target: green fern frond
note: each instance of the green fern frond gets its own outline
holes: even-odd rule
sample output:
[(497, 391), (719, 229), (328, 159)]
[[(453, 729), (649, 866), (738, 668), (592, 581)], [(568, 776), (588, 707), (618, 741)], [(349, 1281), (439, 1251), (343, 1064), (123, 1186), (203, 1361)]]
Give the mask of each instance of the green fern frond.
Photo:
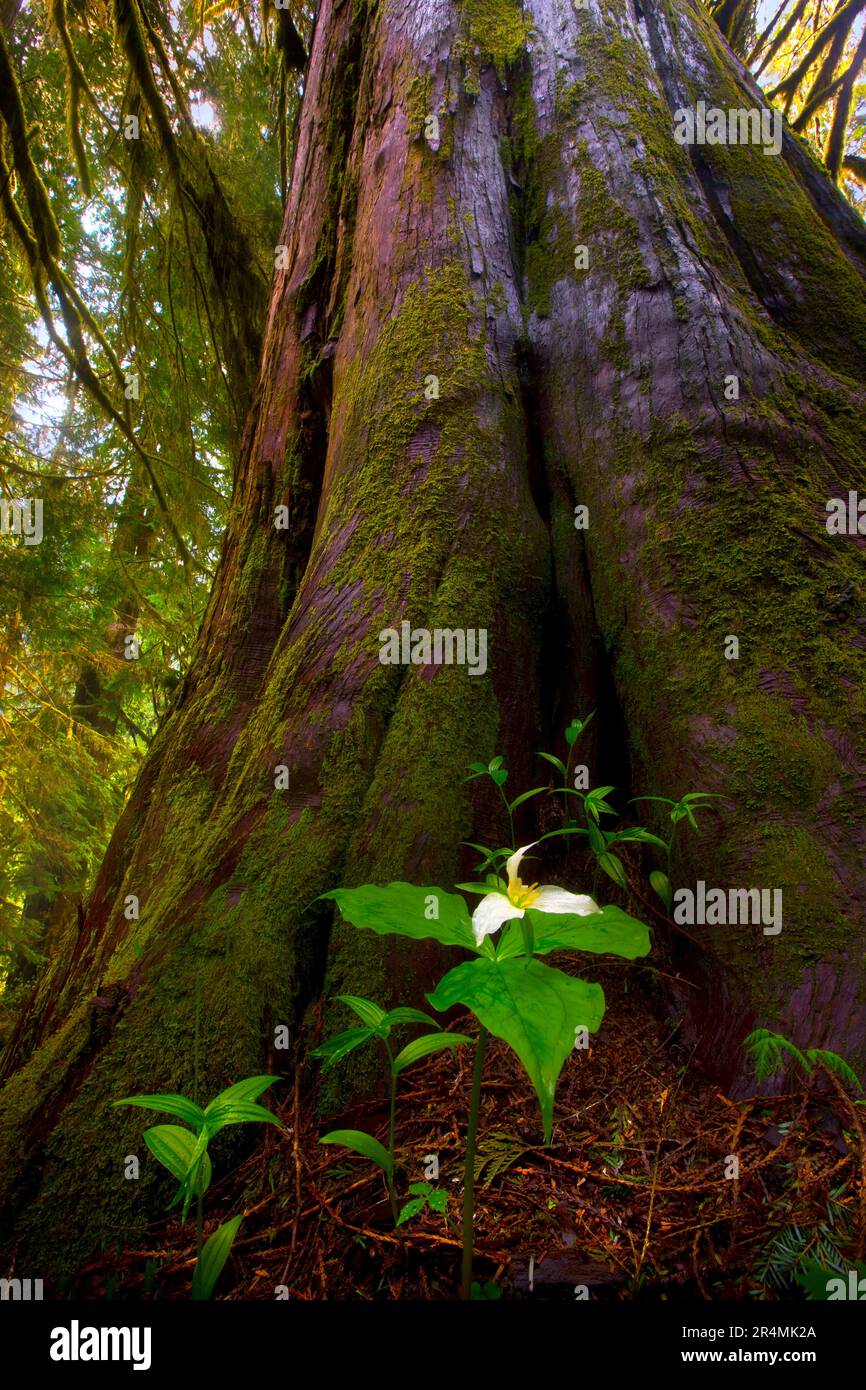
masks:
[(838, 1054), (832, 1051), (821, 1049), (809, 1049), (806, 1055), (813, 1066), (820, 1064), (837, 1076), (846, 1084), (857, 1090), (863, 1091), (861, 1082), (851, 1066)]
[(745, 1038), (743, 1044), (749, 1055), (754, 1067), (757, 1082), (761, 1083), (778, 1071), (782, 1064), (785, 1052), (791, 1056), (802, 1068), (806, 1075), (811, 1075), (812, 1066), (805, 1055), (789, 1040), (782, 1035), (766, 1029), (756, 1029)]

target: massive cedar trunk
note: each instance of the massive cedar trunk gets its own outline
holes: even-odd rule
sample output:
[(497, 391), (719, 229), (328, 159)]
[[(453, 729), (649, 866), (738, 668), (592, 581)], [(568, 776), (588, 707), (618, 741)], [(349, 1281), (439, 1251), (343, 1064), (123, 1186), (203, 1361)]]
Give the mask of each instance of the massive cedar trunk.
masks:
[[(447, 886), (459, 868), (461, 839), (501, 835), (459, 786), (467, 761), (502, 751), (525, 786), (534, 753), (573, 712), (601, 707), (590, 770), (637, 793), (721, 792), (703, 836), (685, 839), (674, 882), (783, 888), (784, 930), (698, 927), (680, 961), (697, 983), (688, 1023), (720, 1077), (734, 1084), (743, 1030), (759, 1020), (864, 1061), (866, 1016), (862, 1001), (864, 592), (860, 538), (827, 535), (824, 502), (864, 483), (861, 375), (866, 354), (863, 226), (789, 135), (778, 159), (755, 147), (678, 147), (671, 111), (701, 99), (724, 108), (760, 104), (755, 90), (692, 0), (617, 0), (576, 11), (569, 0), (535, 0), (528, 40), (511, 0), (389, 0), (381, 5), (323, 0), (317, 21), (283, 235), (289, 265), (275, 276), (258, 391), (246, 431), (219, 573), (191, 671), (146, 763), (108, 852), (84, 921), (40, 983), (8, 1048), (0, 1121), (8, 1223), (37, 1273), (56, 1278), (94, 1244), (147, 1219), (144, 1185), (123, 1182), (122, 1156), (140, 1147), (139, 1122), (106, 1106), (132, 1091), (191, 1088), (195, 997), (201, 996), (203, 1093), (263, 1065), (278, 1022), (300, 1034), (308, 1004), (339, 989), (417, 1003), (436, 957), (331, 923), (316, 896), (337, 883), (398, 878)], [(380, 665), (378, 633), (406, 618), (416, 626), (488, 629), (491, 671)], [(574, 505), (589, 506), (589, 531), (574, 529)], [(273, 525), (278, 504), (291, 508), (289, 533)], [(739, 660), (725, 660), (726, 636), (740, 638)], [(589, 270), (575, 270), (575, 245), (589, 249)], [(289, 790), (274, 790), (278, 766), (289, 768)], [(134, 893), (141, 918), (127, 921), (123, 904)]]

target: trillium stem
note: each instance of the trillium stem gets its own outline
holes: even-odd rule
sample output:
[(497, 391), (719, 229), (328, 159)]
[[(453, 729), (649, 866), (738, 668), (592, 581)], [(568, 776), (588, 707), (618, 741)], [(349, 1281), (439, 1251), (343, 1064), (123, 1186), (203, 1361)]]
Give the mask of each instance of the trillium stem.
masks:
[(488, 1032), (482, 1024), (477, 1042), (473, 1074), (465, 1154), (463, 1210), (463, 1237), (461, 1299), (471, 1300), (473, 1244), (474, 1182), (476, 1143), (482, 1077)]

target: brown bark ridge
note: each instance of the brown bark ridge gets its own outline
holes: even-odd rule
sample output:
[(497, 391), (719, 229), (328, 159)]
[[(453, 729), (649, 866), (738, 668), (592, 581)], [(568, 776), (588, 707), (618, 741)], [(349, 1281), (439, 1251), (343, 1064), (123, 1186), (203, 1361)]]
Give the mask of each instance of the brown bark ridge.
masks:
[[(731, 1085), (743, 1071), (739, 1041), (756, 1020), (866, 1061), (863, 989), (864, 593), (860, 536), (830, 536), (824, 503), (864, 484), (862, 360), (866, 354), (863, 227), (790, 134), (779, 157), (756, 146), (678, 146), (673, 112), (700, 100), (722, 108), (761, 105), (758, 93), (693, 0), (536, 1), (529, 14), (507, 0), (323, 1), (316, 23), (282, 241), (289, 251), (274, 281), (257, 395), (246, 427), (219, 572), (190, 672), (145, 764), (107, 853), (83, 923), (39, 983), (7, 1050), (0, 1120), (5, 1235), (39, 1276), (59, 1283), (99, 1241), (130, 1240), (158, 1210), (160, 1180), (123, 1181), (123, 1156), (142, 1151), (140, 1117), (108, 1109), (110, 1100), (139, 1091), (192, 1089), (194, 1000), (201, 998), (203, 1095), (264, 1064), (277, 1023), (298, 1032), (310, 1001), (344, 990), (418, 1005), (438, 956), (332, 923), (316, 896), (336, 884), (397, 879), (448, 886), (459, 867), (461, 839), (499, 837), (491, 806), (460, 791), (469, 760), (506, 752), (515, 785), (530, 786), (534, 753), (571, 714), (600, 704), (599, 741), (586, 752), (595, 784), (626, 767), (632, 794), (721, 793), (703, 835), (683, 839), (675, 884), (782, 888), (784, 929), (697, 926), (685, 964), (701, 987), (685, 1020), (707, 1062)], [(487, 629), (490, 671), (380, 664), (378, 633), (405, 620), (422, 627)], [(589, 506), (589, 530), (574, 529), (575, 505)], [(279, 505), (290, 509), (290, 530), (274, 526)], [(277, 768), (289, 769), (289, 789), (275, 790)]]

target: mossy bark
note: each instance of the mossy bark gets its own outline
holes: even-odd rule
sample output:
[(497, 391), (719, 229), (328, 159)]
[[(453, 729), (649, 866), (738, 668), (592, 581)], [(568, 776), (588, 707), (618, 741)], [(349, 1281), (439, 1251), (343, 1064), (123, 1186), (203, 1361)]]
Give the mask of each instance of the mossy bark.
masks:
[[(399, 878), (448, 886), (460, 869), (462, 839), (501, 839), (494, 806), (460, 783), (469, 760), (505, 752), (516, 784), (528, 785), (534, 753), (571, 714), (602, 704), (598, 742), (586, 752), (596, 784), (616, 757), (604, 749), (625, 716), (632, 793), (722, 792), (709, 835), (686, 842), (676, 881), (785, 889), (785, 928), (772, 940), (755, 929), (699, 929), (688, 966), (705, 989), (690, 1020), (707, 1056), (731, 1075), (745, 1024), (759, 1018), (863, 1061), (863, 582), (858, 539), (827, 536), (822, 504), (863, 482), (862, 392), (855, 383), (866, 343), (862, 229), (791, 137), (775, 162), (756, 149), (684, 151), (673, 142), (671, 108), (702, 97), (727, 107), (758, 100), (711, 25), (689, 0), (573, 9), (570, 0), (535, 0), (530, 23), (512, 0), (324, 1), (318, 14), (283, 236), (288, 265), (275, 276), (259, 383), (238, 466), (230, 524), (194, 664), (117, 827), (80, 931), (73, 930), (25, 1009), (6, 1055), (0, 1120), (5, 1232), (38, 1275), (57, 1283), (99, 1242), (128, 1239), (159, 1211), (160, 1177), (124, 1182), (123, 1156), (142, 1151), (140, 1117), (107, 1106), (132, 1091), (192, 1088), (195, 999), (201, 997), (203, 1098), (232, 1078), (286, 1061), (270, 1044), (281, 1022), (302, 1042), (305, 1010), (340, 990), (417, 1004), (439, 956), (332, 924), (316, 896), (336, 884)], [(416, 627), (487, 628), (491, 670), (381, 665), (378, 633), (406, 619)], [(336, 1110), (373, 1078), (349, 1071), (326, 1102)], [(574, 504), (590, 506), (589, 531), (574, 530)], [(725, 635), (740, 637), (740, 660), (724, 660)], [(723, 396), (730, 374), (742, 384), (737, 404)], [(289, 532), (274, 527), (277, 505), (291, 511)], [(589, 270), (575, 269), (576, 244), (588, 246)], [(277, 767), (289, 768), (288, 790), (274, 788)]]

